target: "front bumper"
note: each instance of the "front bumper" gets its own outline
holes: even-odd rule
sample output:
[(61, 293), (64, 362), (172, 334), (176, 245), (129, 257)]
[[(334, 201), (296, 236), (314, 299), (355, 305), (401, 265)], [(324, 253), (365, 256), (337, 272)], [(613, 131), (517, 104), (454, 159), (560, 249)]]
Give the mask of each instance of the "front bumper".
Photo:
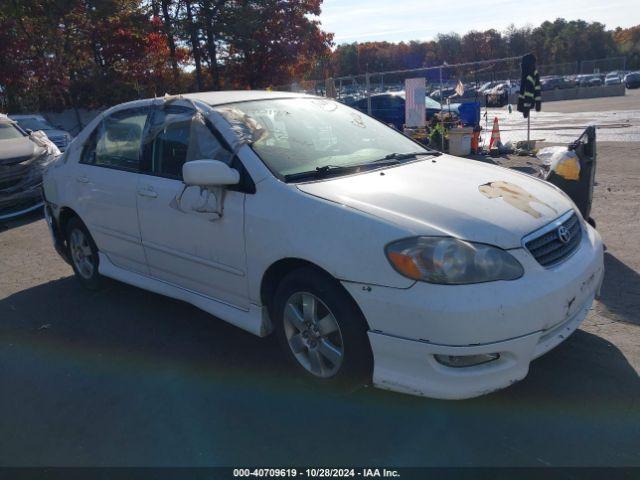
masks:
[[(593, 300), (591, 296), (576, 314), (560, 325), (547, 330), (500, 342), (469, 346), (458, 346), (440, 345), (397, 337), (376, 332), (369, 332), (369, 337), (374, 357), (374, 367), (373, 382), (376, 387), (411, 394), (444, 399), (458, 399), (471, 398), (504, 388), (524, 378), (528, 372), (530, 362), (558, 345), (574, 332), (589, 312)], [(501, 356), (496, 360), (475, 366), (457, 368), (443, 365), (435, 359), (435, 355), (465, 356), (497, 353)]]
[(0, 220), (6, 220), (23, 215), (41, 208), (43, 204), (41, 190), (41, 181), (33, 184), (20, 185), (7, 191), (0, 191)]
[[(456, 286), (435, 285), (418, 282), (407, 290), (342, 282), (360, 307), (370, 326), (369, 337), (374, 359), (373, 385), (386, 389), (438, 398), (457, 399), (473, 397), (508, 386), (526, 376), (531, 361), (562, 342), (575, 330), (586, 316), (599, 289), (604, 275), (602, 245), (599, 234), (591, 227), (585, 226), (585, 234), (576, 253), (561, 264), (548, 269), (541, 267), (525, 249), (511, 251), (525, 267), (525, 276), (515, 281)], [(500, 358), (484, 364), (459, 368), (442, 365), (433, 355), (463, 356), (498, 353)]]

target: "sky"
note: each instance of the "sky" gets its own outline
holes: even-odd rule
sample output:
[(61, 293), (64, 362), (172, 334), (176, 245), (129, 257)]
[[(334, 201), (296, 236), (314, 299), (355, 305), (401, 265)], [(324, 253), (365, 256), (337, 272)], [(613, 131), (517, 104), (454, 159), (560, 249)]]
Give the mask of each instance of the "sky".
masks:
[(481, 30), (492, 28), (503, 30), (512, 23), (519, 27), (528, 24), (536, 26), (545, 21), (561, 17), (568, 20), (579, 19), (604, 23), (609, 30), (619, 26), (624, 28), (640, 24), (640, 0), (482, 0), (478, 1), (462, 0), (435, 1), (417, 0), (323, 0), (321, 19), (323, 30), (335, 33), (335, 44), (368, 41), (386, 41), (395, 42), (413, 40), (431, 40), (439, 33), (455, 32), (463, 34), (472, 29)]

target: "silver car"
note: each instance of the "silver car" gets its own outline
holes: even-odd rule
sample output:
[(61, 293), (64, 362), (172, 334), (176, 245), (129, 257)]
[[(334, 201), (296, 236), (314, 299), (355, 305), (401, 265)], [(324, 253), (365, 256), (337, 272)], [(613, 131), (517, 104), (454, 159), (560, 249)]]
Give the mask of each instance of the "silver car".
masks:
[(17, 123), (5, 116), (0, 115), (0, 221), (32, 211), (41, 207), (42, 203), (41, 187), (42, 183), (42, 173), (45, 167), (61, 153), (58, 149), (42, 132), (26, 133)]
[(29, 133), (32, 131), (43, 131), (47, 136), (58, 148), (62, 152), (64, 152), (73, 137), (69, 132), (55, 127), (48, 122), (42, 115), (36, 114), (30, 114), (26, 115), (12, 115), (11, 118), (17, 122), (22, 129)]

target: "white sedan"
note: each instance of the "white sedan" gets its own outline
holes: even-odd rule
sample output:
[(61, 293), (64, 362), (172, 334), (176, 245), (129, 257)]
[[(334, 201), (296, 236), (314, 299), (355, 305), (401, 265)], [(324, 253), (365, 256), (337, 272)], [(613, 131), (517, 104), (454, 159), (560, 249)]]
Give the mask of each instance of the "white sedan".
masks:
[(570, 199), (554, 186), (525, 174), (428, 150), (396, 131), (354, 109), (328, 99), (289, 93), (245, 91), (202, 93), (131, 102), (109, 109), (87, 126), (45, 174), (46, 213), (57, 251), (72, 264), (78, 280), (88, 288), (99, 288), (102, 275), (188, 302), (258, 336), (277, 335), (288, 358), (309, 378), (343, 387), (370, 383), (381, 388), (432, 397), (458, 399), (476, 396), (508, 386), (526, 376), (531, 361), (562, 342), (579, 326), (589, 310), (603, 278), (603, 249), (599, 233), (586, 223)]

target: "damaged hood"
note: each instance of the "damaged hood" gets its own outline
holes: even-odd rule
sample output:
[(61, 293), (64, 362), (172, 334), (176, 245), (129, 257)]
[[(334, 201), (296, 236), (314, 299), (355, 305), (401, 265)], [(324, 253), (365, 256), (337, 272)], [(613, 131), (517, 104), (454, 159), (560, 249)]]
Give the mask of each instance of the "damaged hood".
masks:
[(416, 235), (446, 235), (466, 240), (491, 244), (506, 248), (518, 248), (525, 235), (547, 224), (574, 207), (568, 198), (549, 184), (525, 174), (504, 168), (447, 155), (443, 155), (382, 170), (297, 185), (300, 191), (362, 211), (399, 226)]
[(23, 161), (40, 154), (44, 153), (44, 149), (33, 142), (27, 136), (22, 138), (19, 138), (0, 141), (0, 165), (10, 164)]

